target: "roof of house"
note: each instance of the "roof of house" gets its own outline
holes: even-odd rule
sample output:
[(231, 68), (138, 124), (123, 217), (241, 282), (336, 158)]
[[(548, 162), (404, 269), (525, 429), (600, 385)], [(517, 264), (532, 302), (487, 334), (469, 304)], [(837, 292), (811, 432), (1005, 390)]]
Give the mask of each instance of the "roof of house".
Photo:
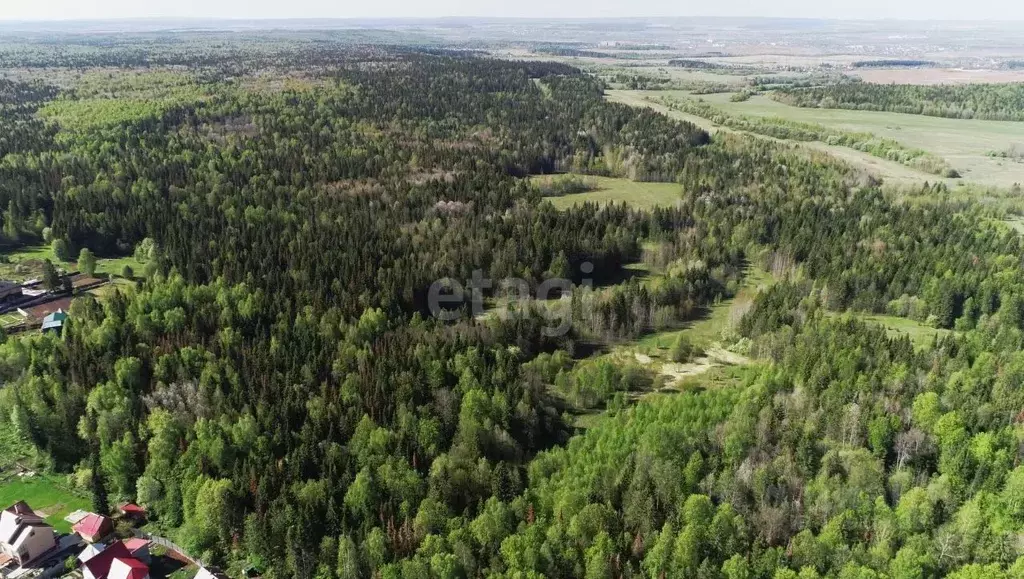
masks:
[(133, 554), (137, 552), (141, 549), (148, 547), (151, 543), (151, 541), (145, 539), (139, 538), (130, 538), (122, 541), (127, 549)]
[(68, 314), (64, 312), (62, 308), (58, 308), (59, 309), (51, 313), (44, 318), (44, 321), (62, 321), (67, 320)]
[(91, 513), (72, 527), (72, 530), (82, 536), (97, 536), (104, 532), (104, 530), (109, 529), (110, 519), (104, 516), (93, 513)]
[(78, 560), (83, 563), (85, 563), (101, 553), (106, 547), (106, 545), (100, 544), (88, 544), (85, 548), (78, 556)]
[(107, 548), (84, 563), (84, 565), (96, 579), (102, 579), (108, 576), (111, 567), (115, 559), (131, 558), (131, 554), (122, 542), (114, 542)]
[(44, 330), (52, 328), (57, 328), (61, 327), (68, 316), (61, 308), (56, 311), (46, 316), (43, 321), (42, 328)]
[(26, 526), (31, 527), (48, 527), (44, 519), (36, 514), (23, 502), (18, 502), (0, 513), (0, 542), (9, 545), (13, 545), (18, 539), (19, 535)]
[(134, 558), (128, 557), (117, 557), (112, 562), (108, 574), (108, 579), (145, 579), (149, 574), (149, 567), (142, 562)]
[(145, 509), (137, 504), (131, 503), (126, 503), (120, 507), (121, 512), (127, 514), (145, 514)]
[(25, 501), (18, 501), (9, 507), (5, 509), (5, 511), (13, 514), (20, 515), (35, 515), (34, 511), (33, 511)]

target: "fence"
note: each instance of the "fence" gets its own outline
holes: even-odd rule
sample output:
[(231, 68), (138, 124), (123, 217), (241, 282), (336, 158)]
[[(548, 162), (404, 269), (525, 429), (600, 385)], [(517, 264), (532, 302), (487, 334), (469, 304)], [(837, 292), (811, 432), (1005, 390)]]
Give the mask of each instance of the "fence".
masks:
[(145, 539), (150, 541), (154, 544), (162, 546), (180, 556), (188, 562), (200, 567), (204, 566), (201, 561), (190, 556), (187, 551), (168, 539), (154, 535), (135, 529), (134, 533), (136, 537)]

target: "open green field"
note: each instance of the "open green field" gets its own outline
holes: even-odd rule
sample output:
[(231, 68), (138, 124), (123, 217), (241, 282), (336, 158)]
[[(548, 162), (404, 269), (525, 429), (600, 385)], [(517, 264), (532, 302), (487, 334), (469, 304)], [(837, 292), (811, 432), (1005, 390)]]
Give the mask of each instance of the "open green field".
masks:
[[(925, 181), (934, 182), (940, 179), (935, 175), (911, 168), (896, 162), (876, 157), (864, 152), (840, 146), (834, 146), (818, 142), (791, 142), (801, 148), (826, 153), (868, 173), (892, 181), (903, 183), (919, 183)], [(649, 108), (674, 119), (694, 124), (713, 134), (718, 132), (731, 133), (739, 132), (731, 128), (717, 125), (707, 119), (671, 108), (647, 99), (655, 99), (670, 95), (680, 96), (688, 93), (676, 91), (654, 91), (610, 90), (605, 92), (607, 100), (633, 106)], [(720, 97), (725, 96), (727, 100), (730, 95), (701, 95), (692, 99), (714, 96)], [(952, 187), (956, 180), (946, 180)], [(773, 139), (762, 135), (754, 135), (759, 138)]]
[[(638, 364), (650, 370), (662, 379), (663, 386), (653, 391), (642, 394), (644, 398), (665, 393), (700, 387), (705, 388), (737, 384), (743, 374), (742, 369), (753, 362), (747, 357), (724, 348), (722, 343), (727, 343), (731, 329), (735, 327), (758, 293), (775, 281), (766, 271), (751, 267), (737, 294), (710, 307), (700, 318), (681, 324), (679, 328), (648, 334), (635, 341), (617, 344), (601, 356), (622, 364)], [(681, 336), (685, 336), (692, 344), (701, 348), (704, 352), (689, 363), (677, 363), (672, 361), (672, 350), (676, 341)]]
[(668, 356), (673, 344), (679, 335), (685, 335), (693, 344), (707, 348), (722, 340), (724, 332), (738, 323), (739, 318), (760, 291), (772, 284), (774, 280), (769, 273), (757, 268), (750, 268), (741, 287), (736, 295), (711, 306), (705, 316), (686, 324), (679, 329), (655, 333), (643, 337), (631, 347), (652, 357)]
[[(628, 179), (591, 176), (580, 176), (587, 181), (596, 184), (597, 189), (593, 191), (546, 198), (558, 209), (566, 209), (578, 204), (589, 202), (604, 204), (625, 202), (637, 208), (649, 209), (659, 206), (671, 206), (679, 200), (682, 191), (678, 184), (669, 183), (636, 182)], [(546, 176), (532, 177), (532, 181), (550, 178)]]
[[(951, 334), (952, 330), (932, 327), (911, 319), (879, 314), (852, 313), (851, 315), (863, 321), (878, 324), (885, 327), (890, 336), (908, 335), (915, 347), (921, 348), (929, 345), (936, 336), (941, 337)], [(847, 314), (831, 313), (830, 315), (838, 316)]]
[[(30, 279), (40, 279), (42, 275), (43, 261), (49, 259), (58, 269), (63, 268), (70, 271), (77, 270), (77, 264), (74, 260), (63, 262), (57, 259), (49, 245), (32, 245), (1, 253), (6, 261), (0, 264), (0, 279), (15, 281), (24, 281)], [(97, 260), (96, 273), (100, 274), (119, 275), (125, 265), (130, 265), (138, 274), (143, 266), (131, 256), (118, 258)]]
[[(940, 118), (899, 113), (794, 107), (776, 101), (766, 96), (756, 95), (744, 102), (732, 102), (729, 94), (712, 94), (699, 97), (729, 113), (753, 116), (776, 116), (795, 121), (819, 124), (853, 132), (869, 132), (878, 136), (895, 140), (907, 146), (923, 149), (945, 159), (963, 175), (964, 179), (987, 185), (1009, 187), (1016, 183), (1024, 184), (1024, 163), (990, 157), (989, 152), (1006, 150), (1015, 145), (1024, 143), (1024, 131), (1020, 123), (1012, 122)], [(678, 97), (689, 97), (686, 93), (668, 91)]]
[(0, 505), (8, 506), (20, 500), (24, 501), (39, 514), (45, 516), (47, 522), (58, 531), (66, 533), (70, 532), (70, 526), (63, 518), (75, 510), (91, 510), (91, 500), (72, 493), (64, 488), (63, 483), (55, 477), (38, 474), (30, 478), (18, 478), (0, 483)]

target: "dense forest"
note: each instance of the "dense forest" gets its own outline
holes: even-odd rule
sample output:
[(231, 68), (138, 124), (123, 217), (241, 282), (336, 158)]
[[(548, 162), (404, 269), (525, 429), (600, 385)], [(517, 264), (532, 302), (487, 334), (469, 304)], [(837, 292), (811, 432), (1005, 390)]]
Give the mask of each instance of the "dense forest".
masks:
[(796, 106), (894, 112), (951, 118), (1017, 121), (1024, 121), (1024, 84), (1017, 83), (995, 84), (925, 85), (881, 84), (854, 82), (847, 82), (824, 86), (783, 90), (774, 94), (779, 101)]
[[(9, 246), (49, 239), (105, 257), (142, 251), (148, 259), (134, 291), (74, 300), (64, 332), (9, 336), (0, 345), (0, 425), (40, 450), (55, 473), (68, 473), (100, 510), (117, 499), (143, 503), (158, 528), (204, 560), (237, 571), (250, 564), (268, 578), (438, 577), (739, 578), (842, 577), (1017, 577), (1024, 574), (1023, 394), (1024, 278), (1022, 238), (981, 205), (946, 202), (944, 186), (923, 184), (917, 193), (929, 202), (907, 203), (830, 157), (763, 139), (706, 132), (650, 111), (604, 101), (602, 82), (567, 65), (491, 59), (441, 50), (282, 41), (264, 47), (211, 42), (193, 56), (136, 44), (98, 52), (32, 50), (1, 56), (41, 70), (0, 84), (5, 135), (0, 163), (0, 202)], [(752, 265), (772, 271), (776, 282), (759, 293), (735, 329), (734, 346), (755, 361), (735, 385), (642, 397), (657, 379), (642, 369), (583, 359), (590, 350), (694, 319), (704, 308), (732, 294)], [(428, 295), (437, 279), (471, 280), (476, 270), (489, 279), (522, 278), (532, 290), (553, 276), (571, 280), (569, 331), (551, 336), (544, 302), (498, 317), (435, 318)], [(557, 211), (526, 176), (566, 172), (678, 184), (678, 203), (650, 210), (590, 202)], [(923, 347), (858, 318), (861, 313), (888, 313), (946, 332)], [(662, 272), (656, 285), (627, 277), (625, 265)], [(592, 408), (606, 411), (601, 419), (581, 429), (571, 415)], [(59, 89), (45, 78), (74, 78)]]

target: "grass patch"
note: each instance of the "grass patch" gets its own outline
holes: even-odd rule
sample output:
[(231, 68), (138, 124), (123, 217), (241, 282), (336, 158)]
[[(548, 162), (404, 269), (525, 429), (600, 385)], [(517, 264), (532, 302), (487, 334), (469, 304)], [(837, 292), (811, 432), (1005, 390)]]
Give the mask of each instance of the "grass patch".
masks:
[(103, 285), (89, 291), (88, 293), (94, 296), (98, 299), (103, 300), (109, 298), (114, 292), (119, 290), (122, 294), (126, 294), (135, 290), (135, 282), (130, 280), (118, 277), (119, 278), (112, 278), (109, 283)]
[[(952, 334), (952, 330), (932, 327), (911, 319), (887, 315), (859, 313), (854, 312), (849, 314), (863, 321), (878, 324), (884, 327), (891, 337), (907, 335), (916, 348), (922, 348), (930, 345), (935, 337), (942, 337)], [(846, 315), (829, 311), (829, 315), (835, 316)]]
[[(2, 254), (6, 261), (0, 264), (0, 279), (16, 281), (24, 281), (30, 279), (41, 279), (44, 260), (49, 259), (58, 269), (62, 268), (72, 272), (78, 270), (77, 262), (73, 260), (65, 262), (57, 259), (50, 246), (41, 244), (20, 247)], [(96, 274), (120, 275), (125, 265), (131, 266), (137, 275), (141, 272), (145, 264), (139, 262), (132, 256), (113, 258), (102, 258), (97, 260)]]
[(742, 383), (744, 378), (749, 371), (749, 367), (739, 366), (717, 366), (700, 375), (683, 378), (673, 387), (677, 390), (684, 391), (701, 390), (732, 387)]
[[(623, 178), (584, 176), (583, 178), (594, 188), (590, 191), (550, 197), (546, 197), (557, 209), (564, 210), (576, 205), (589, 202), (603, 204), (625, 202), (634, 207), (645, 209), (660, 207), (671, 206), (678, 202), (681, 196), (681, 186), (673, 183), (638, 182)], [(531, 182), (541, 184), (552, 177), (549, 176), (531, 177)]]
[(50, 475), (37, 475), (30, 478), (15, 478), (6, 482), (0, 482), (0, 504), (4, 508), (20, 500), (26, 501), (37, 513), (45, 515), (46, 521), (59, 532), (67, 533), (71, 531), (70, 525), (63, 518), (75, 510), (91, 510), (91, 499), (70, 492), (57, 477)]

